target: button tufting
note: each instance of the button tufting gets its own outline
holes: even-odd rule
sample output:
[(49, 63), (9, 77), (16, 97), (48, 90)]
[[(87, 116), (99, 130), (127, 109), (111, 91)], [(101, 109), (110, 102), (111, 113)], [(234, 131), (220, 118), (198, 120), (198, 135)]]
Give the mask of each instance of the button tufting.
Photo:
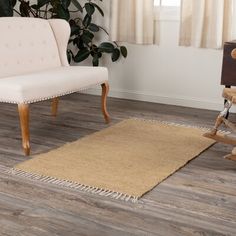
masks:
[[(5, 30), (9, 33), (9, 37), (2, 37), (1, 51), (8, 55), (4, 58), (12, 58), (6, 61), (3, 59), (0, 65), (3, 74), (7, 75), (12, 73), (14, 69), (17, 73), (24, 74), (24, 71), (37, 71), (37, 64), (39, 67), (39, 69), (49, 68), (61, 65), (60, 60), (60, 56), (58, 51), (59, 45), (57, 46), (51, 30), (50, 24), (47, 21), (43, 24), (36, 23), (32, 23), (26, 24), (23, 20), (23, 23), (18, 21), (18, 24), (12, 24), (7, 22), (4, 26)], [(44, 100), (51, 98), (52, 97), (44, 97), (42, 98), (36, 97), (36, 99), (32, 101), (24, 101), (28, 103)], [(18, 39), (13, 39), (11, 35), (11, 31), (16, 31), (19, 35)], [(72, 93), (78, 90), (74, 91), (67, 91), (62, 94), (57, 94), (57, 96), (61, 96)], [(31, 32), (33, 34), (28, 34), (27, 32)], [(1, 93), (0, 95), (0, 103), (1, 101)], [(32, 52), (34, 54), (32, 57)], [(8, 98), (11, 100), (11, 97)], [(47, 49), (45, 52), (45, 48)]]

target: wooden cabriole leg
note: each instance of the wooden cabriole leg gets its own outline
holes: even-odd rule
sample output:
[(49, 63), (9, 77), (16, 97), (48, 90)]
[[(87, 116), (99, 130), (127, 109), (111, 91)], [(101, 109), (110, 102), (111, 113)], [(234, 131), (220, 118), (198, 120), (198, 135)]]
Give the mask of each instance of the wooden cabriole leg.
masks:
[(210, 132), (210, 135), (214, 136), (214, 134), (215, 136), (217, 132), (219, 127), (220, 127), (223, 122), (223, 116), (219, 115), (216, 120), (214, 127)]
[(233, 149), (231, 154), (225, 156), (224, 158), (229, 160), (236, 161), (236, 148)]
[(230, 101), (226, 101), (225, 104), (224, 109), (219, 115), (216, 120), (215, 125), (211, 131), (204, 134), (205, 137), (211, 138), (215, 139), (214, 138), (217, 134), (218, 129), (222, 123), (226, 120), (225, 117), (227, 117), (230, 109), (232, 105), (232, 102)]
[[(219, 127), (222, 123), (226, 125), (225, 126), (229, 128), (235, 133), (236, 131), (236, 125), (228, 120), (227, 118), (229, 114), (229, 111), (232, 105), (232, 102), (230, 101), (226, 101), (225, 104), (224, 110), (220, 113), (216, 120), (214, 128), (209, 132), (204, 134), (204, 136), (215, 140), (218, 142), (226, 143), (227, 144), (236, 145), (236, 138), (233, 136), (232, 136), (225, 134), (217, 134), (218, 129)], [(224, 158), (229, 160), (236, 161), (236, 146), (232, 151), (232, 153), (228, 155), (227, 154)]]
[(110, 117), (107, 110), (107, 96), (109, 92), (109, 85), (106, 81), (106, 83), (101, 84), (102, 90), (102, 110), (106, 123), (109, 123), (110, 121)]
[(29, 126), (29, 105), (27, 104), (18, 104), (18, 108), (20, 120), (21, 129), (22, 137), (22, 145), (26, 156), (28, 156), (30, 153), (30, 143)]
[(57, 115), (58, 108), (59, 98), (57, 97), (58, 98), (53, 98), (52, 103), (52, 116), (56, 117)]
[(228, 160), (235, 161), (236, 161), (236, 155), (228, 154), (230, 155), (226, 155), (224, 158)]

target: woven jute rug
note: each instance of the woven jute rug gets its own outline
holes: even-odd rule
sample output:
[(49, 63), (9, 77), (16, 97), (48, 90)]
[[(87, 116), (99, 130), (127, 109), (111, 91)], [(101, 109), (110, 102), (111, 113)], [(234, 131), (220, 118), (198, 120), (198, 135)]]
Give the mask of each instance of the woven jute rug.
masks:
[(186, 127), (179, 125), (153, 121), (146, 121), (135, 119), (127, 119), (115, 125), (66, 145), (50, 152), (36, 156), (32, 159), (17, 165), (10, 171), (13, 174), (56, 185), (60, 185), (118, 199), (135, 201), (153, 188), (202, 152), (212, 145), (214, 141), (203, 137), (204, 130), (191, 127)]

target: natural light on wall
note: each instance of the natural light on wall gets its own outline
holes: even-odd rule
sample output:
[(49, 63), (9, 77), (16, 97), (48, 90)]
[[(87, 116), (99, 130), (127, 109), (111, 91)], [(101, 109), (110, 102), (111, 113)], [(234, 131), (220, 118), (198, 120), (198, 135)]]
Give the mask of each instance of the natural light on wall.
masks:
[(157, 6), (180, 6), (180, 0), (154, 0), (154, 5)]

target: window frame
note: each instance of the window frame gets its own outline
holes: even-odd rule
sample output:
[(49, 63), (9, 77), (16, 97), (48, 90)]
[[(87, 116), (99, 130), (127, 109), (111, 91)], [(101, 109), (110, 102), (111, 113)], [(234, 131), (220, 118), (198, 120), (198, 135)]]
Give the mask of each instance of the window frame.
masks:
[(164, 1), (167, 1), (165, 0), (158, 0), (159, 2), (159, 3), (157, 6), (155, 3), (156, 0), (152, 0), (154, 1), (154, 6), (170, 7), (179, 7), (181, 4), (181, 0), (176, 0), (180, 3), (177, 5), (164, 5)]
[[(180, 5), (176, 6), (170, 6), (162, 5), (162, 0), (160, 0), (160, 5), (154, 5), (154, 19), (157, 21), (179, 21), (180, 19), (180, 12), (181, 6), (181, 2), (180, 0)], [(154, 0), (153, 2), (155, 3)]]

